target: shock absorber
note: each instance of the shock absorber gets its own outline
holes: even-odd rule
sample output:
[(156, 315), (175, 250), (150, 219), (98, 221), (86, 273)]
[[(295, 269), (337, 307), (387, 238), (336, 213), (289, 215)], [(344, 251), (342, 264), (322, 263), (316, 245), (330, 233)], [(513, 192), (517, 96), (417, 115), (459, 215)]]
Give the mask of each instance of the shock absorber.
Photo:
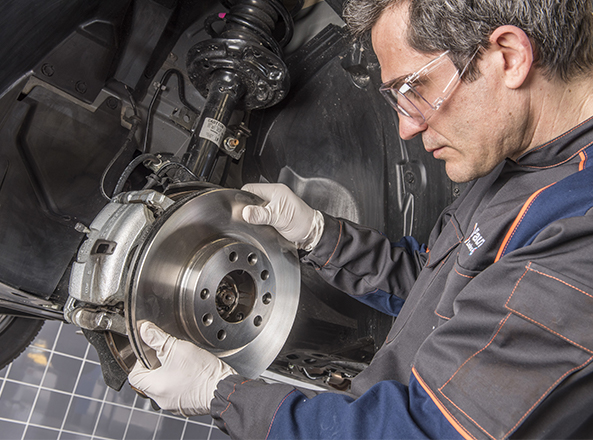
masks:
[[(289, 88), (289, 77), (287, 68), (282, 59), (282, 48), (292, 37), (293, 24), (291, 15), (279, 0), (223, 0), (223, 5), (230, 9), (224, 18), (225, 23), (221, 33), (211, 39), (200, 42), (190, 49), (187, 56), (187, 70), (192, 83), (206, 100), (197, 128), (190, 142), (184, 162), (199, 180), (208, 180), (216, 163), (217, 155), (233, 110), (238, 109), (247, 110), (267, 108), (277, 103), (285, 97)], [(282, 21), (284, 25), (284, 32), (280, 38), (273, 36), (277, 26)]]

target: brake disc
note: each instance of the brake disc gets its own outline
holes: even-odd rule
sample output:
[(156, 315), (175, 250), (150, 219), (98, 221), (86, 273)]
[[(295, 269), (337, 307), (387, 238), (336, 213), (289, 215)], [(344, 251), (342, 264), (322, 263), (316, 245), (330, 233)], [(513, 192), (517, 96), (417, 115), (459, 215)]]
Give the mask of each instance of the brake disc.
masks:
[(241, 214), (243, 207), (249, 204), (263, 204), (257, 196), (239, 190), (215, 189), (200, 192), (181, 199), (165, 211), (151, 227), (135, 256), (129, 278), (129, 288), (125, 302), (126, 322), (128, 338), (135, 356), (150, 369), (159, 365), (154, 352), (143, 343), (139, 335), (139, 326), (146, 321), (151, 321), (175, 337), (189, 341), (216, 354), (241, 374), (248, 377), (257, 377), (272, 363), (288, 337), (297, 311), (300, 288), (300, 271), (295, 246), (283, 239), (272, 227), (251, 225), (243, 221)]

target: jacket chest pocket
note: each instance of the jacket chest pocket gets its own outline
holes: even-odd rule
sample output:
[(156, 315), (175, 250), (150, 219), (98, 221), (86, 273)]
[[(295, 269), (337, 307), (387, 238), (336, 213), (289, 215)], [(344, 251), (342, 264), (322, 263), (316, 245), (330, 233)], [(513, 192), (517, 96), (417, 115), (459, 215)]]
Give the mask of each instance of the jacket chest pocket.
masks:
[(459, 294), (481, 271), (477, 270), (470, 270), (465, 268), (460, 265), (457, 258), (452, 258), (451, 267), (446, 269), (447, 276), (443, 285), (441, 297), (434, 312), (440, 319), (447, 321), (451, 319), (455, 314), (455, 300)]
[(496, 439), (508, 437), (545, 398), (568, 377), (583, 369), (593, 360), (593, 338), (590, 324), (593, 313), (593, 295), (590, 288), (580, 285), (546, 268), (530, 263), (504, 304), (507, 314), (490, 341), (465, 361), (439, 390), (454, 407), (490, 437)]

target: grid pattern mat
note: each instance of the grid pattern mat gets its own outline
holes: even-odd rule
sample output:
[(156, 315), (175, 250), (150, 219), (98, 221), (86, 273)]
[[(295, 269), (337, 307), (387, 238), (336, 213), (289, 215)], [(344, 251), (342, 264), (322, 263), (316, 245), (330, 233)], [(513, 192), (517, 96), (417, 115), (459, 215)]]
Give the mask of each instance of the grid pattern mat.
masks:
[(188, 439), (203, 440), (229, 439), (228, 437), (214, 426), (210, 417), (178, 417), (166, 412), (152, 410), (149, 401), (138, 396), (126, 383), (119, 393), (105, 386), (96, 352), (75, 326), (48, 320), (32, 344), (11, 364), (0, 371), (0, 438), (4, 440), (140, 440), (184, 440)]

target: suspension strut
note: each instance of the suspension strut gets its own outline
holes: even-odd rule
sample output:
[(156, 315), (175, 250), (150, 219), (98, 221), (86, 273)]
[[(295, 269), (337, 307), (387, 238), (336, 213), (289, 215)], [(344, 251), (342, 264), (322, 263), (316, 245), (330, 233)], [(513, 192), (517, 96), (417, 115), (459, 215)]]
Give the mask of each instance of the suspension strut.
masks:
[[(192, 83), (206, 100), (198, 125), (184, 157), (184, 163), (199, 180), (208, 180), (216, 163), (219, 148), (224, 137), (227, 125), (234, 110), (238, 109), (246, 111), (270, 107), (284, 98), (289, 88), (289, 77), (287, 68), (282, 59), (282, 48), (291, 39), (293, 26), (292, 17), (280, 0), (220, 0), (230, 10), (224, 17), (224, 26), (221, 32), (213, 38), (194, 45), (189, 51), (187, 57), (187, 70)], [(284, 22), (284, 32), (281, 38), (276, 38), (273, 33), (280, 21)]]

